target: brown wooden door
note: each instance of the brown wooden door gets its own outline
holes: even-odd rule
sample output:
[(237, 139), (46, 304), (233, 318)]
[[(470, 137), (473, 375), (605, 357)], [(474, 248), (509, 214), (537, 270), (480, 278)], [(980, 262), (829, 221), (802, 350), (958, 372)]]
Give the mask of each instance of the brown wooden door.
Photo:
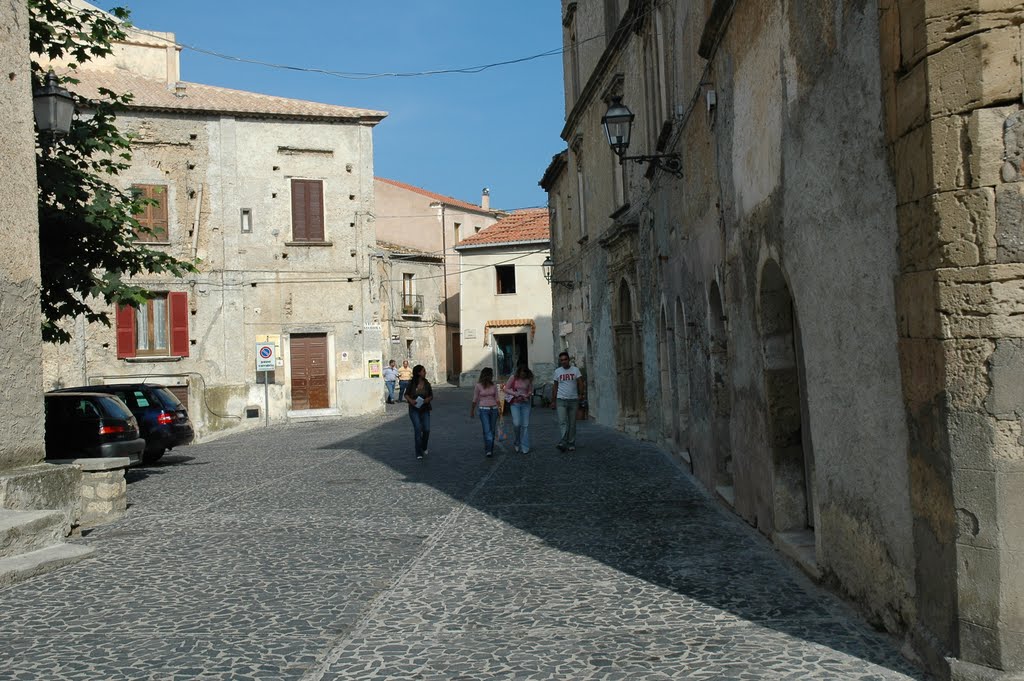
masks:
[(295, 334), (290, 336), (290, 347), (292, 410), (321, 409), (329, 407), (328, 386), (328, 361), (327, 338), (325, 334)]
[(460, 333), (452, 333), (452, 365), (449, 374), (458, 381), (461, 374), (462, 366), (462, 358), (461, 335)]

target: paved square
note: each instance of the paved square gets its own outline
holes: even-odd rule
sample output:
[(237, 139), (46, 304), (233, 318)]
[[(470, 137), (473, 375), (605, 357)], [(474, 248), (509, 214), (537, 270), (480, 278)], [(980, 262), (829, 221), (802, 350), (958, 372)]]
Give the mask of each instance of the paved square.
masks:
[(100, 548), (97, 557), (0, 591), (0, 679), (305, 680), (358, 679), (925, 679), (899, 655), (897, 642), (865, 625), (848, 607), (810, 584), (754, 531), (713, 503), (657, 448), (592, 424), (581, 423), (577, 453), (557, 452), (553, 412), (535, 408), (531, 430), (536, 447), (527, 456), (504, 452), (489, 460), (482, 456), (479, 422), (467, 419), (470, 391), (439, 388), (428, 457), (416, 462), (405, 408), (396, 404), (382, 417), (258, 430), (169, 453), (162, 464), (130, 472), (128, 515), (77, 540)]

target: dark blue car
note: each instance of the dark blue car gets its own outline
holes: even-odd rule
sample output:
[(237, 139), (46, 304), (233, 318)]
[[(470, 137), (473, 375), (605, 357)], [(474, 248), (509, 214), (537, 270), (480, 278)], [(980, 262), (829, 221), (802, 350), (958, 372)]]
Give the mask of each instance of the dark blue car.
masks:
[(145, 383), (132, 383), (128, 384), (112, 384), (63, 389), (57, 392), (78, 391), (100, 392), (116, 396), (125, 404), (138, 421), (140, 432), (146, 443), (143, 459), (143, 463), (152, 463), (160, 459), (166, 451), (175, 447), (187, 445), (194, 440), (194, 430), (186, 409), (177, 398), (165, 386)]

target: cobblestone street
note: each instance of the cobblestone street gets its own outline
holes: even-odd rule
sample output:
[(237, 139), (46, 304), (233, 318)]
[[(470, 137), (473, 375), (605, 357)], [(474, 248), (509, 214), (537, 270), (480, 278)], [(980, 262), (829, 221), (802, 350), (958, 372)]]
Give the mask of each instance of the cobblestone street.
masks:
[(898, 653), (898, 642), (875, 632), (842, 603), (809, 583), (752, 529), (711, 502), (661, 450), (589, 423), (581, 425), (575, 454), (555, 451), (555, 413), (535, 408), (531, 454), (499, 453), (492, 461), (483, 458), (479, 422), (468, 420), (469, 391), (441, 388), (436, 398), (430, 452), (423, 462), (413, 458), (411, 428), (404, 407), (392, 406), (384, 417), (260, 430), (170, 452), (161, 465), (130, 472), (128, 515), (77, 540), (100, 548), (97, 557), (0, 591), (0, 678), (39, 681), (62, 679), (306, 679), (923, 679)]

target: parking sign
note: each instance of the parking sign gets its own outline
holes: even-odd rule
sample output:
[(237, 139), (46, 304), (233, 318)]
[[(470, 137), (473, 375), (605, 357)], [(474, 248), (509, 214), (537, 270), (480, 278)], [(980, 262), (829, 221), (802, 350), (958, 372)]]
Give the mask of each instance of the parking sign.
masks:
[(274, 371), (276, 362), (276, 348), (274, 344), (270, 343), (256, 343), (256, 371)]

